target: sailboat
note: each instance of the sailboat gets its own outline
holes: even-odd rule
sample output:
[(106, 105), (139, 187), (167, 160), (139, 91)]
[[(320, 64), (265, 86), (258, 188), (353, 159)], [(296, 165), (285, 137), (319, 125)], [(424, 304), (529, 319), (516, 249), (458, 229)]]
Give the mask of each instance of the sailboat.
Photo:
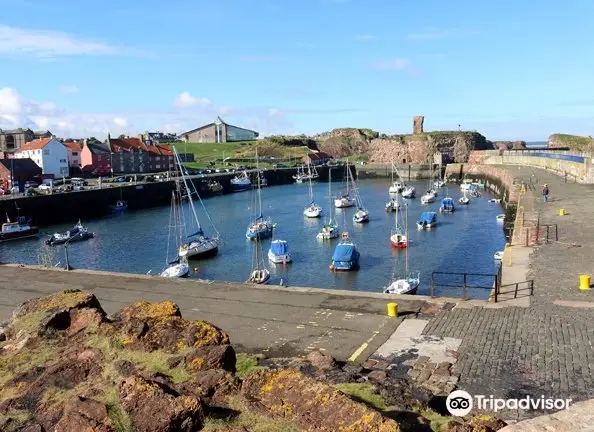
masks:
[[(353, 216), (353, 221), (357, 223), (364, 223), (369, 222), (369, 211), (365, 209), (357, 186), (351, 174), (351, 179), (353, 186), (352, 190), (353, 190), (357, 207), (357, 211)], [(350, 169), (347, 173), (350, 174)]]
[(342, 271), (357, 270), (359, 267), (359, 262), (360, 254), (357, 250), (355, 244), (350, 240), (348, 232), (343, 232), (340, 243), (336, 247), (332, 257), (332, 263), (330, 267), (330, 271)]
[[(404, 274), (397, 278), (394, 273), (388, 286), (384, 288), (384, 293), (389, 294), (397, 294), (401, 295), (406, 294), (416, 294), (418, 288), (420, 284), (420, 272), (413, 273), (409, 273), (408, 247), (406, 248), (405, 255), (405, 270)], [(406, 206), (406, 220), (405, 224), (406, 233), (405, 237), (408, 238), (408, 206)]]
[(319, 178), (319, 175), (316, 170), (314, 165), (312, 171), (312, 166), (309, 162), (307, 165), (307, 171), (306, 173), (303, 164), (297, 170), (297, 174), (291, 177), (296, 180), (296, 183), (303, 183), (304, 180), (315, 180)]
[[(391, 184), (389, 188), (389, 193), (392, 194), (398, 194), (400, 193), (405, 189), (406, 185), (402, 180), (393, 162), (392, 161), (391, 168), (392, 172), (391, 173), (392, 178), (391, 179)], [(398, 177), (398, 181), (394, 181), (394, 175), (395, 169)]]
[(465, 189), (463, 191), (463, 196), (459, 198), (459, 203), (462, 205), (468, 205), (470, 202), (470, 198), (468, 198), (467, 193), (467, 191), (469, 190)]
[[(260, 175), (257, 178), (257, 186), (255, 189), (255, 195), (257, 202), (257, 206), (258, 212), (252, 220), (249, 225), (246, 232), (246, 239), (260, 239), (272, 236), (274, 225), (270, 217), (266, 218), (263, 217), (262, 209), (261, 190), (259, 183), (260, 183)], [(257, 171), (258, 169), (258, 161), (257, 148), (256, 150), (256, 157)]]
[(309, 179), (309, 193), (310, 201), (308, 205), (303, 212), (304, 216), (311, 218), (315, 218), (320, 217), (322, 212), (322, 208), (314, 202), (313, 190), (312, 183), (312, 179), (310, 175)]
[(252, 267), (252, 271), (246, 283), (255, 284), (263, 284), (267, 283), (270, 277), (270, 271), (265, 267), (262, 255), (261, 239), (259, 235), (255, 237), (254, 253)]
[(176, 238), (176, 250), (178, 250), (182, 240), (181, 206), (180, 197), (181, 197), (179, 181), (178, 179), (176, 191), (172, 191), (172, 200), (170, 216), (169, 232), (167, 248), (167, 266), (160, 274), (161, 277), (172, 278), (184, 278), (188, 277), (190, 270), (186, 257), (181, 257), (177, 254), (176, 258), (170, 261), (169, 258), (169, 249), (172, 231)]
[(431, 162), (430, 167), (430, 173), (428, 185), (428, 189), (425, 194), (421, 197), (421, 203), (424, 204), (428, 204), (434, 202), (436, 198), (437, 194), (437, 192), (433, 185), (433, 165)]
[(120, 186), (120, 198), (116, 203), (115, 205), (110, 206), (112, 214), (120, 214), (127, 210), (128, 206), (127, 202), (123, 200), (122, 195), (122, 186)]
[[(403, 232), (402, 228), (399, 224), (399, 219), (397, 213), (395, 220), (395, 227), (391, 230), (390, 242), (393, 247), (398, 248), (406, 248), (408, 245), (408, 237)], [(407, 210), (407, 219), (408, 217), (408, 204), (404, 204)]]
[(406, 186), (402, 192), (402, 197), (411, 199), (415, 198), (416, 194), (416, 190), (414, 186), (410, 185), (408, 186)]
[(441, 159), (440, 157), (439, 171), (437, 180), (434, 183), (434, 187), (437, 188), (441, 188), (445, 186), (446, 184), (445, 178), (442, 177), (442, 170), (443, 172), (442, 166)]
[[(187, 197), (188, 202), (193, 218), (193, 224), (184, 224), (186, 242), (181, 243), (178, 250), (178, 256), (188, 258), (203, 258), (215, 255), (218, 253), (219, 242), (220, 236), (208, 212), (207, 211), (195, 186), (187, 177), (182, 169), (180, 175), (184, 186), (185, 194), (180, 193), (180, 197), (183, 196)], [(192, 197), (193, 195), (197, 197), (201, 204), (203, 209), (215, 232), (215, 236), (211, 238), (205, 234), (200, 224), (196, 211)], [(174, 146), (173, 150), (177, 165), (181, 167), (181, 161), (178, 153)], [(180, 213), (184, 211), (180, 201)], [(189, 184), (194, 188), (191, 190)], [(190, 228), (190, 234), (187, 233)]]
[(331, 168), (329, 168), (328, 173), (329, 177), (328, 186), (328, 193), (330, 209), (329, 212), (330, 212), (329, 219), (324, 225), (321, 232), (318, 233), (316, 237), (322, 240), (328, 240), (333, 239), (338, 237), (339, 231), (338, 225), (336, 223), (333, 219), (332, 197), (331, 188)]
[(335, 199), (334, 204), (336, 208), (345, 208), (352, 207), (356, 204), (356, 200), (350, 196), (349, 184), (350, 170), (349, 165), (347, 159), (346, 166), (346, 189), (339, 197)]
[(446, 189), (446, 196), (442, 199), (440, 208), (440, 212), (445, 213), (451, 213), (455, 211), (455, 208), (454, 201), (450, 196), (449, 198), (448, 193)]

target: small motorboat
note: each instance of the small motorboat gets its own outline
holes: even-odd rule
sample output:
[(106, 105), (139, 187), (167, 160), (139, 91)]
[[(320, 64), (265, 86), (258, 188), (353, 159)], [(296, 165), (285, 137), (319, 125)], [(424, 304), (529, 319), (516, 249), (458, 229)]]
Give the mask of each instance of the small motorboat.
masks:
[(470, 203), (470, 199), (465, 195), (459, 198), (459, 203), (462, 205), (468, 205)]
[(446, 197), (442, 199), (441, 205), (440, 208), (440, 212), (445, 213), (451, 213), (455, 211), (455, 209), (454, 202), (452, 198), (446, 196)]
[(417, 222), (417, 225), (418, 229), (428, 229), (433, 227), (437, 225), (437, 216), (435, 212), (422, 212), (419, 219)]
[(501, 201), (501, 199), (497, 199), (494, 198), (490, 199), (489, 198), (488, 202), (493, 203), (500, 203)]
[(359, 266), (359, 262), (360, 254), (357, 250), (355, 244), (349, 239), (349, 235), (347, 232), (343, 232), (341, 242), (336, 247), (332, 259), (332, 263), (330, 267), (330, 271), (344, 271), (357, 270)]
[(390, 238), (390, 242), (393, 247), (403, 249), (403, 248), (407, 248), (408, 244), (408, 240), (406, 235), (405, 235), (399, 230), (393, 230), (393, 231)]
[(38, 235), (39, 231), (38, 227), (30, 225), (30, 220), (28, 220), (24, 217), (18, 217), (18, 220), (15, 222), (11, 222), (8, 218), (6, 223), (3, 223), (1, 228), (0, 235), (0, 243), (6, 241), (22, 239), (33, 237)]
[(190, 272), (190, 268), (188, 264), (186, 259), (182, 258), (183, 259), (178, 259), (170, 262), (168, 267), (161, 272), (160, 276), (167, 278), (187, 278)]
[(410, 276), (405, 278), (396, 280), (383, 290), (384, 294), (415, 295), (420, 284), (420, 279), (418, 275), (416, 276), (408, 275)]
[(503, 259), (504, 251), (496, 251), (494, 255), (494, 259), (499, 261)]
[(264, 268), (262, 269), (257, 269), (253, 270), (250, 276), (246, 282), (246, 283), (255, 284), (266, 284), (270, 278), (270, 271)]
[(496, 221), (499, 222), (503, 223), (505, 220), (505, 214), (501, 214), (496, 216)]
[(439, 188), (441, 188), (445, 186), (446, 184), (447, 183), (443, 180), (436, 180), (434, 183), (434, 187)]
[(86, 240), (94, 237), (94, 233), (88, 231), (88, 229), (82, 226), (80, 220), (73, 228), (69, 230), (64, 233), (54, 233), (47, 241), (46, 239), (46, 244), (51, 246), (80, 241)]
[(116, 214), (124, 212), (126, 209), (127, 211), (128, 206), (127, 202), (122, 200), (118, 200), (115, 205), (111, 206), (111, 209), (112, 213)]
[(357, 212), (355, 213), (353, 217), (353, 221), (356, 223), (365, 223), (369, 222), (369, 213), (366, 209), (359, 208)]
[(385, 208), (387, 212), (394, 212), (399, 211), (400, 207), (400, 206), (399, 202), (395, 199), (392, 199), (386, 203)]
[(268, 259), (272, 262), (276, 264), (285, 264), (291, 262), (291, 256), (289, 252), (288, 245), (287, 241), (283, 240), (272, 240), (270, 248), (268, 252)]
[(416, 194), (416, 190), (414, 186), (407, 186), (402, 192), (402, 197), (411, 199), (415, 198)]
[(468, 178), (465, 178), (460, 186), (460, 188), (462, 191), (469, 190), (472, 188), (473, 184), (473, 180)]
[(330, 220), (328, 224), (327, 222), (323, 227), (321, 231), (316, 235), (316, 238), (322, 240), (328, 240), (336, 238), (339, 236), (339, 228), (337, 224)]
[(223, 186), (217, 181), (211, 180), (206, 184), (207, 189), (210, 193), (217, 194), (222, 194), (223, 192)]
[(252, 183), (247, 173), (244, 171), (235, 176), (230, 182), (234, 192), (244, 191), (248, 190), (252, 188)]

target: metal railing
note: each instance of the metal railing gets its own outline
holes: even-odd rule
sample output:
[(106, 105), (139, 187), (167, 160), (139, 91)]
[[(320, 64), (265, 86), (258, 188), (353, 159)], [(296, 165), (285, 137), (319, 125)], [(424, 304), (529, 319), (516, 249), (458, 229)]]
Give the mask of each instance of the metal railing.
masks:
[[(501, 279), (501, 267), (500, 265), (497, 274), (474, 273), (462, 272), (442, 272), (436, 271), (432, 272), (431, 279), (430, 294), (433, 299), (435, 296), (435, 290), (437, 287), (449, 289), (462, 289), (462, 299), (466, 300), (470, 299), (468, 295), (468, 289), (484, 289), (494, 292), (494, 301), (497, 302), (498, 289)], [(443, 283), (439, 281), (439, 277), (447, 276), (448, 280)], [(487, 280), (485, 283), (479, 282)]]
[[(529, 291), (529, 296), (533, 296), (534, 286), (534, 279), (525, 281), (501, 285), (495, 293), (495, 297), (504, 295), (513, 293), (514, 294), (513, 298), (516, 299), (518, 296), (518, 292)], [(503, 288), (514, 287), (514, 290), (505, 291), (501, 291)], [(521, 288), (520, 288), (521, 285), (526, 285)]]

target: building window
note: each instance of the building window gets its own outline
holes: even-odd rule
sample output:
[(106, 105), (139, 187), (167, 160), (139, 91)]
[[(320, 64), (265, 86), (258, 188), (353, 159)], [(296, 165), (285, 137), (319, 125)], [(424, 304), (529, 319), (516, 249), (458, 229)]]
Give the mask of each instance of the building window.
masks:
[(155, 159), (156, 161), (160, 161), (160, 157), (158, 156), (156, 156)]
[(65, 163), (68, 161), (65, 159), (60, 159), (60, 163)]
[(67, 175), (68, 173), (68, 168), (60, 168), (60, 174), (63, 175)]
[(72, 152), (73, 157), (74, 156), (78, 156), (78, 152)]

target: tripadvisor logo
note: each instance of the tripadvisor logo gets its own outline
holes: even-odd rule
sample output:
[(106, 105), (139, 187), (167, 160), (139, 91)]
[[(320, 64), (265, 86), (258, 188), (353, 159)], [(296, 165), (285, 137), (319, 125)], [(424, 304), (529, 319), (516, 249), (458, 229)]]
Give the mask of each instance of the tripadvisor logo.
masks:
[(496, 412), (504, 410), (552, 410), (550, 409), (560, 410), (567, 409), (570, 405), (573, 399), (546, 398), (543, 394), (539, 397), (526, 396), (518, 399), (509, 399), (495, 398), (491, 395), (489, 396), (479, 395), (471, 396), (468, 392), (461, 390), (456, 390), (449, 394), (446, 400), (446, 407), (450, 414), (454, 416), (461, 417), (468, 415), (473, 408), (481, 410)]

